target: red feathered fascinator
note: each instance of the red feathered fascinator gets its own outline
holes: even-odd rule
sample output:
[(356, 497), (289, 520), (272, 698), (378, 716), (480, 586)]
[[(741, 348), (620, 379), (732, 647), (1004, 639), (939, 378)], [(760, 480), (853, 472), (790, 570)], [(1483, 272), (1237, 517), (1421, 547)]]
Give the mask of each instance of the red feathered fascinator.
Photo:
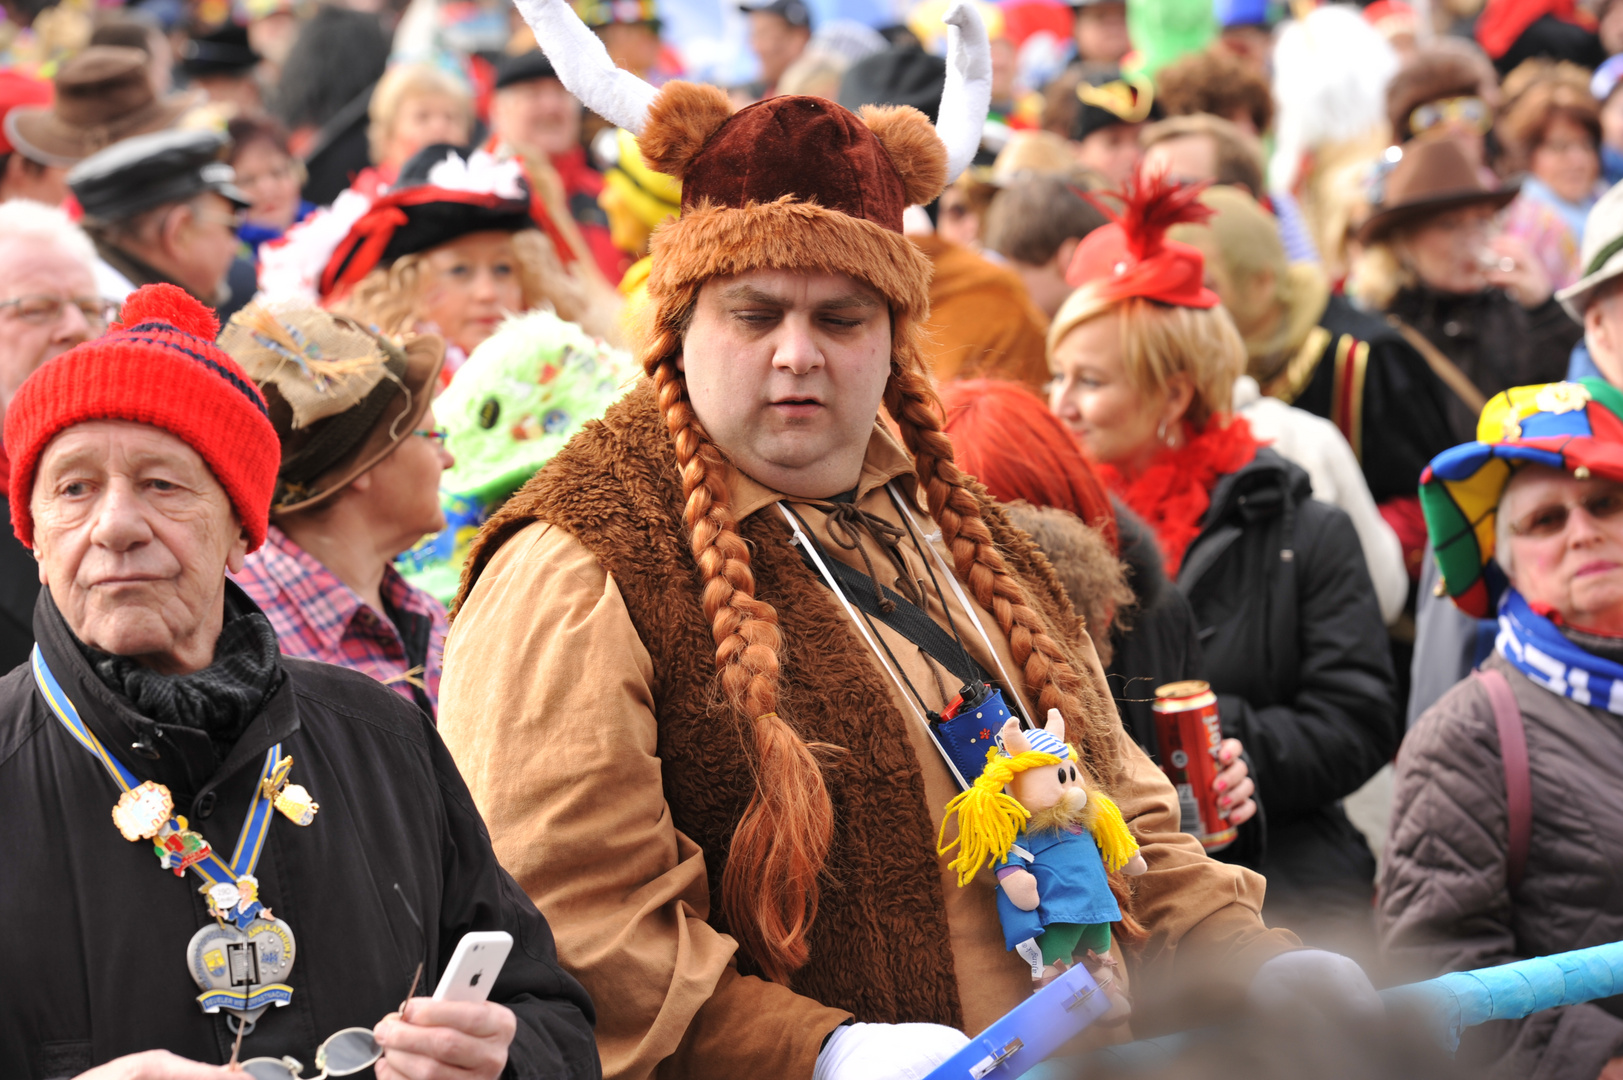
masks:
[(1204, 259), (1198, 248), (1166, 238), (1166, 231), (1175, 224), (1203, 224), (1213, 213), (1198, 200), (1206, 184), (1184, 185), (1166, 180), (1162, 173), (1151, 174), (1141, 169), (1122, 191), (1104, 194), (1122, 205), (1118, 213), (1092, 195), (1083, 196), (1113, 220), (1087, 235), (1078, 247), (1065, 276), (1072, 287), (1094, 284), (1106, 300), (1120, 300), (1139, 297), (1177, 306), (1208, 309), (1220, 303), (1217, 295), (1204, 285)]

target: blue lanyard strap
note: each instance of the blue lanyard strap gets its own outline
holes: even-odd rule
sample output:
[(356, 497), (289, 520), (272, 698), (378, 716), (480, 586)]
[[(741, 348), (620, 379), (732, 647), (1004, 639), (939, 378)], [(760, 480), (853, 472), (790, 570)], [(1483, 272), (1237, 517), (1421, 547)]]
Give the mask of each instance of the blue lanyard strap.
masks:
[[(192, 869), (212, 884), (233, 883), (252, 873), (262, 851), (272, 813), (275, 782), (286, 777), (287, 770), (282, 765), (281, 747), (278, 743), (267, 752), (253, 799), (229, 864), (212, 851), (202, 860), (192, 864)], [(53, 713), (78, 743), (100, 762), (123, 791), (133, 790), (141, 783), (126, 766), (107, 750), (96, 735), (90, 730), (50, 669), (37, 643), (32, 650), (31, 665), (36, 684)]]

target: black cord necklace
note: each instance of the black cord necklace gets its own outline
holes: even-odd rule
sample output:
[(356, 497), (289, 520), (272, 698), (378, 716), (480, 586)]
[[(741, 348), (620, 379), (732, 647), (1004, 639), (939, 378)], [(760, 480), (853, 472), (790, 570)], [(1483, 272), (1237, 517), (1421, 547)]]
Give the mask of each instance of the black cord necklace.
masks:
[[(865, 605), (842, 589), (838, 575), (829, 573), (829, 583), (860, 615), (873, 638), (889, 659), (905, 689), (917, 702), (929, 723), (941, 723), (941, 714), (930, 707), (911, 680), (884, 636), (879, 631)], [(969, 674), (982, 671), (963, 645), (950, 610), (928, 561), (924, 558), (927, 575), (947, 620), (952, 642), (962, 660), (963, 670)], [(935, 682), (942, 701), (948, 702), (948, 694), (936, 668), (942, 663), (932, 652), (891, 620), (886, 618), (886, 624), (914, 642)], [(913, 607), (924, 620), (930, 618), (923, 605), (898, 595), (886, 596), (887, 591), (874, 579), (877, 603), (883, 613), (889, 615), (902, 605)], [(815, 547), (821, 558), (832, 565), (832, 558), (818, 540), (804, 517), (786, 501), (784, 505), (800, 525), (807, 542)], [(910, 525), (905, 531), (888, 525), (887, 538), (893, 541), (907, 535), (918, 540)], [(853, 520), (868, 524), (868, 515), (842, 515), (842, 521), (850, 532)], [(871, 569), (873, 565), (853, 534), (852, 539), (864, 561)], [(976, 678), (960, 692), (966, 698), (972, 695)], [(898, 555), (892, 555), (905, 575), (907, 567)]]

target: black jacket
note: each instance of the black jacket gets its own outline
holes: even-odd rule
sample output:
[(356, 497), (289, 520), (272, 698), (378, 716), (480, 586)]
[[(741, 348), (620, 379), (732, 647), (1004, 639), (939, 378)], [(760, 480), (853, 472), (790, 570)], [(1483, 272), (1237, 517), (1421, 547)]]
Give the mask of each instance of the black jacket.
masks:
[(32, 622), (36, 600), (40, 590), (38, 566), (30, 550), (22, 545), (10, 528), (9, 502), (0, 499), (0, 512), (5, 515), (0, 524), (0, 670), (8, 671), (27, 660), (34, 638)]
[[(1121, 558), (1128, 568), (1128, 583), (1136, 598), (1132, 608), (1120, 614), (1111, 627), (1112, 662), (1105, 672), (1125, 730), (1157, 763), (1161, 763), (1153, 702), (1155, 688), (1172, 682), (1203, 678), (1203, 663), (1195, 615), (1186, 597), (1166, 575), (1163, 560), (1152, 529), (1121, 503), (1113, 500), (1117, 521)], [(1226, 860), (1250, 866), (1261, 866), (1266, 852), (1266, 806), (1260, 792), (1254, 797), (1258, 807), (1256, 815), (1241, 827), (1234, 843), (1223, 853)], [(1256, 770), (1247, 750), (1244, 759), (1250, 769)]]
[(1113, 500), (1120, 540), (1120, 556), (1128, 571), (1128, 584), (1136, 599), (1131, 609), (1120, 613), (1111, 627), (1112, 661), (1105, 673), (1126, 731), (1153, 758), (1158, 752), (1153, 706), (1155, 688), (1168, 683), (1200, 677), (1201, 656), (1194, 616), (1187, 599), (1167, 577), (1159, 548), (1149, 527), (1121, 503)]
[(1420, 476), (1433, 457), (1457, 443), (1449, 426), (1447, 409), (1454, 396), (1401, 334), (1382, 319), (1355, 309), (1344, 297), (1331, 296), (1318, 323), (1321, 332), (1310, 337), (1310, 342), (1324, 342), (1316, 361), (1300, 370), (1294, 361), (1268, 386), (1267, 393), (1335, 423), (1355, 451), (1374, 500), (1380, 504), (1394, 498), (1415, 498)]
[[(1440, 293), (1423, 287), (1400, 290), (1390, 304), (1387, 311), (1415, 329), (1442, 352), (1470, 379), (1486, 399), (1512, 387), (1562, 380), (1572, 348), (1584, 333), (1553, 297), (1535, 309), (1525, 309), (1499, 288), (1471, 294)], [(1451, 393), (1445, 401), (1454, 444), (1475, 440), (1477, 413)]]
[(1383, 623), (1355, 532), (1342, 509), (1311, 499), (1307, 474), (1264, 447), (1250, 464), (1218, 481), (1199, 535), (1186, 552), (1177, 583), (1194, 610), (1203, 656), (1202, 675), (1218, 693), (1225, 734), (1242, 740), (1252, 761), (1259, 799), (1268, 807), (1266, 861), (1259, 868), (1268, 878), (1268, 914), (1309, 905), (1327, 915), (1332, 908), (1369, 911), (1375, 865), (1367, 844), (1348, 820), (1338, 801), (1360, 787), (1395, 754), (1399, 735), (1394, 679)]
[[(34, 631), (51, 669), (92, 730), (137, 776), (169, 785), (179, 813), (229, 858), (267, 749), (278, 741), (294, 761), (291, 780), (305, 786), (321, 807), (307, 828), (275, 815), (256, 871), (262, 902), (290, 924), (297, 940), (290, 1005), (269, 1010), (243, 1042), (243, 1057), (292, 1055), (313, 1075), (315, 1045), (345, 1026), (370, 1027), (401, 1003), (419, 960), (427, 960), (419, 995), (431, 993), (458, 939), (469, 930), (506, 929), (515, 943), (490, 998), (512, 1007), (518, 1022), (506, 1076), (524, 1078), (599, 1077), (591, 1004), (582, 987), (559, 967), (548, 924), (494, 857), (488, 835), (455, 766), (427, 718), (406, 700), (364, 675), (333, 666), (282, 658), (287, 677), (217, 770), (206, 733), (166, 726), (154, 761), (129, 751), (138, 734), (149, 729), (92, 671), (46, 591), (35, 609)], [(181, 879), (159, 868), (150, 843), (124, 841), (109, 817), (118, 790), (101, 766), (50, 712), (25, 665), (0, 680), (0, 811), (11, 824), (0, 836), (0, 925), (0, 1075), (8, 1079), (68, 1076), (121, 1055), (157, 1047), (212, 1064), (228, 1061), (233, 1039), (222, 1014), (204, 1015), (185, 962), (188, 940), (209, 921), (195, 872)], [(394, 888), (396, 882), (427, 929), (426, 941)], [(233, 602), (252, 607), (238, 589)]]

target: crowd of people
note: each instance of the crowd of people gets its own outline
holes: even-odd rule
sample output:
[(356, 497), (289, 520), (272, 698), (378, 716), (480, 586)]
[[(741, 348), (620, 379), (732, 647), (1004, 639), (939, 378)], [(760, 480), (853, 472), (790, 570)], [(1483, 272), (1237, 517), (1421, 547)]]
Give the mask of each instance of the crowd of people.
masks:
[[(140, 0), (5, 0), (0, 47), (0, 482), (12, 528), (0, 541), (0, 731), (0, 924), (0, 1075), (155, 1080), (372, 1069), (379, 1078), (765, 1076), (860, 1080), (922, 1077), (1031, 995), (1080, 966), (1112, 1005), (1063, 1052), (1073, 1056), (1149, 1034), (1311, 1008), (1339, 1034), (1380, 1008), (1374, 987), (1623, 940), (1623, 817), (1623, 513), (1623, 1), (1264, 2), (1251, 0), (957, 0), (854, 7), (825, 0)], [(1471, 1075), (1623, 1078), (1623, 1013), (1610, 998), (1466, 1031), (1459, 1060)], [(1159, 688), (1199, 682), (1215, 695), (1215, 841), (1158, 735)], [(428, 998), (465, 934), (503, 930), (514, 944), (485, 999)], [(1049, 865), (1041, 832), (1082, 840), (1088, 871)], [(981, 804), (1010, 817), (999, 848), (972, 815)]]

